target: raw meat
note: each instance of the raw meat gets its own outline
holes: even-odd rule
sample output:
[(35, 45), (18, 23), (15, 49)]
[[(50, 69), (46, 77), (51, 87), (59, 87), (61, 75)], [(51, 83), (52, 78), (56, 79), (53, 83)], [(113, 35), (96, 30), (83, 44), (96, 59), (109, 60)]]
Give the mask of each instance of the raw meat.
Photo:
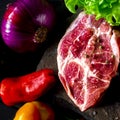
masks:
[(88, 15), (83, 12), (82, 11), (72, 23), (66, 31), (66, 32), (59, 42), (57, 52), (57, 56), (58, 74), (61, 82), (67, 94), (75, 104), (82, 111), (84, 111), (93, 106), (98, 102), (105, 91), (109, 86), (112, 79), (116, 74), (119, 62), (119, 54), (120, 56), (118, 43), (120, 39), (120, 32), (116, 30), (112, 30), (114, 29), (103, 19), (96, 20), (94, 15)]

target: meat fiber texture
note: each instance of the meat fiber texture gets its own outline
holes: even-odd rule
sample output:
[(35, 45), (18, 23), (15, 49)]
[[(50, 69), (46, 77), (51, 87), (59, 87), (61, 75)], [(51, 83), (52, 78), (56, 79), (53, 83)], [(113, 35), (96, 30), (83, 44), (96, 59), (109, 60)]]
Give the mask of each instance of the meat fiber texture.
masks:
[(104, 93), (110, 85), (112, 79), (116, 74), (118, 67), (120, 54), (119, 49), (118, 43), (120, 40), (120, 32), (116, 30), (115, 30), (103, 19), (96, 20), (94, 15), (88, 15), (83, 12), (80, 12), (79, 14), (71, 24), (68, 28), (58, 44), (57, 53), (57, 57), (58, 75), (61, 82), (67, 94), (70, 98), (81, 111), (84, 111), (93, 106), (96, 105)]

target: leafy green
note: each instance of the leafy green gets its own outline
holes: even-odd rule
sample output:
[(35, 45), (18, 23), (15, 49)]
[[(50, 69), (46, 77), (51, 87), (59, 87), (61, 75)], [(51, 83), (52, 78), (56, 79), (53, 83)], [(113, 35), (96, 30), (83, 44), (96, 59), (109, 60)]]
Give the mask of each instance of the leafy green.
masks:
[(70, 12), (75, 13), (76, 13), (77, 9), (79, 9), (83, 10), (88, 14), (92, 14), (96, 15), (96, 19), (102, 18), (106, 19), (106, 20), (110, 25), (115, 26), (119, 26), (120, 24), (120, 0), (64, 0), (66, 6), (69, 10)]
[(80, 5), (83, 3), (81, 1), (83, 0), (79, 1), (81, 0), (65, 0), (65, 4), (67, 8), (68, 8), (70, 12), (75, 13), (76, 13), (77, 8), (80, 8), (81, 7), (82, 9), (83, 5)]

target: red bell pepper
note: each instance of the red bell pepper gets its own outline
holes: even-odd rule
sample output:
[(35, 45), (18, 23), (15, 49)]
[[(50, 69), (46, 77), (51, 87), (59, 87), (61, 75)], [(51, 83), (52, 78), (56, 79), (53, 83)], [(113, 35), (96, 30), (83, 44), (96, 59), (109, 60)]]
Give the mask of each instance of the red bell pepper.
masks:
[(27, 102), (35, 100), (47, 92), (54, 84), (56, 80), (55, 79), (54, 71), (51, 69), (41, 69), (43, 70), (36, 71), (32, 73), (30, 73), (26, 75), (16, 77), (6, 78), (3, 79), (0, 84), (0, 96), (4, 104), (11, 106), (21, 102)]

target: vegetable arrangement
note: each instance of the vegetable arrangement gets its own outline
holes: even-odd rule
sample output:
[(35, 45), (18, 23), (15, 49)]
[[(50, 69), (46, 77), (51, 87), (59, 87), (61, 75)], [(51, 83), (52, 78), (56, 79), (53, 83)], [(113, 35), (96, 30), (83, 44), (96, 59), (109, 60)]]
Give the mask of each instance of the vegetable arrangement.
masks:
[(54, 25), (55, 19), (55, 13), (52, 5), (45, 0), (18, 0), (13, 3), (9, 4), (4, 14), (1, 27), (1, 33), (5, 44), (10, 48), (16, 52), (21, 53), (28, 52), (32, 52), (36, 50), (39, 45), (46, 40), (48, 34), (52, 29)]
[[(14, 4), (9, 4), (2, 21), (1, 31), (3, 39), (6, 45), (10, 48), (16, 52), (21, 53), (33, 51), (35, 51), (38, 46), (47, 39), (47, 35), (52, 29), (54, 25), (55, 17), (55, 13), (52, 7), (47, 1), (43, 0), (17, 0)], [(34, 120), (54, 120), (54, 114), (52, 110), (50, 110), (49, 106), (43, 105), (45, 104), (34, 100), (41, 96), (46, 92), (54, 85), (55, 81), (54, 71), (50, 69), (44, 69), (27, 75), (11, 78), (6, 78), (1, 81), (0, 86), (0, 96), (5, 105), (10, 106), (17, 104), (17, 103), (26, 102), (18, 111), (15, 116), (14, 120), (27, 120), (25, 119)], [(104, 0), (100, 1), (96, 0), (65, 0), (66, 7), (73, 13), (77, 13), (76, 12), (78, 8), (85, 11), (89, 14), (95, 14), (97, 19), (101, 18), (105, 18), (112, 26), (119, 26), (120, 24), (120, 15), (119, 10), (120, 2), (115, 0), (106, 1)], [(48, 115), (48, 118), (45, 116)], [(13, 87), (10, 86), (15, 86)], [(42, 118), (40, 117), (43, 116)]]
[(35, 100), (47, 92), (55, 83), (56, 82), (54, 72), (52, 69), (41, 69), (43, 70), (36, 71), (22, 76), (10, 78), (5, 78), (1, 81), (0, 86), (0, 96), (4, 104), (8, 106), (12, 106), (18, 103), (28, 102), (31, 101)]
[[(55, 21), (55, 12), (53, 6), (45, 0), (16, 0), (15, 2), (8, 5), (3, 17), (1, 25), (1, 34), (4, 42), (9, 48), (18, 53), (34, 52), (47, 38), (47, 35), (52, 31)], [(21, 76), (6, 78), (5, 78), (1, 81), (0, 82), (0, 97), (3, 103), (7, 106), (13, 106), (20, 103), (24, 103), (24, 104), (17, 112), (14, 118), (14, 120), (54, 120), (55, 118), (55, 114), (52, 108), (50, 107), (46, 104), (39, 101), (33, 101), (44, 95), (48, 90), (49, 92), (50, 88), (54, 86), (56, 81), (55, 75), (53, 70), (48, 68), (44, 68), (44, 69), (37, 71)]]
[(25, 103), (22, 107), (20, 107), (16, 113), (16, 114), (13, 120), (55, 120), (55, 116), (54, 112), (52, 108), (46, 104), (39, 101), (31, 101), (33, 102), (29, 102)]
[(68, 8), (70, 12), (75, 13), (76, 13), (76, 10), (79, 9), (83, 10), (87, 13), (89, 14), (93, 14), (96, 15), (96, 19), (102, 18), (106, 19), (106, 20), (110, 25), (115, 26), (119, 26), (120, 24), (120, 0), (65, 0), (65, 4), (67, 8)]

